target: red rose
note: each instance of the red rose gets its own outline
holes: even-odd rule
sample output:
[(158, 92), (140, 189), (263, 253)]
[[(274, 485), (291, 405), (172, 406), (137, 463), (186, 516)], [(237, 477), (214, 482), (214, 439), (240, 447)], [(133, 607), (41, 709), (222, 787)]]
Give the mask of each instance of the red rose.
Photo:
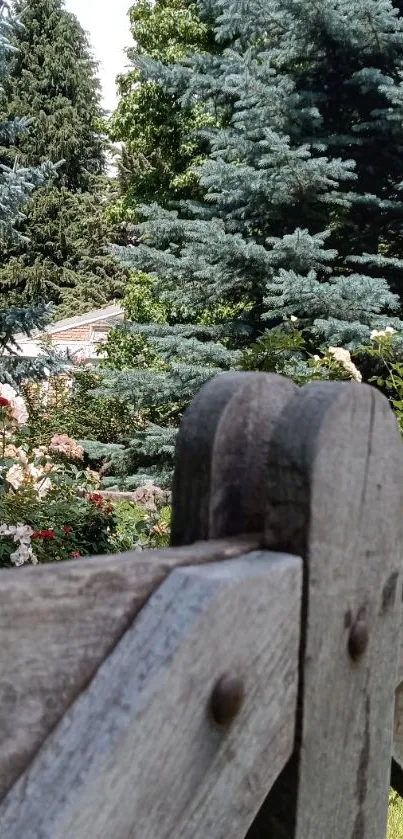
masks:
[(0, 406), (3, 407), (9, 406), (10, 403), (9, 400), (2, 396), (0, 396)]
[(52, 540), (56, 538), (55, 533), (52, 529), (48, 529), (34, 533), (32, 537), (31, 538), (36, 539), (40, 538), (44, 540), (48, 539)]
[(104, 500), (103, 496), (99, 493), (92, 493), (87, 496), (92, 503), (97, 506), (101, 509), (102, 508), (104, 504)]
[(71, 551), (71, 556), (76, 559), (81, 557), (81, 555), (79, 551), (73, 551), (72, 553)]

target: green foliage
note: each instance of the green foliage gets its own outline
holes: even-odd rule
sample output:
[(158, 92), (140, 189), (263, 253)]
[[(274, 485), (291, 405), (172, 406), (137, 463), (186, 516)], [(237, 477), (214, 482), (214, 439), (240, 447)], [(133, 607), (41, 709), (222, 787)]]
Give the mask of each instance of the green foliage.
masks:
[[(349, 346), (363, 342), (381, 315), (398, 313), (399, 302), (389, 285), (397, 289), (402, 263), (398, 256), (396, 220), (402, 210), (397, 126), (400, 122), (400, 74), (403, 63), (403, 33), (401, 20), (388, 3), (380, 2), (366, 20), (361, 0), (357, 0), (353, 10), (327, 3), (306, 13), (302, 4), (274, 3), (275, 14), (256, 0), (246, 6), (235, 0), (223, 11), (221, 3), (199, 1), (199, 14), (214, 18), (216, 44), (226, 43), (228, 50), (199, 53), (173, 65), (139, 57), (143, 78), (159, 83), (185, 108), (196, 102), (216, 119), (202, 134), (211, 147), (209, 157), (197, 168), (204, 199), (181, 204), (180, 214), (151, 205), (146, 222), (138, 226), (139, 246), (121, 254), (127, 264), (160, 276), (159, 290), (163, 300), (183, 301), (195, 312), (227, 303), (247, 303), (243, 319), (245, 344), (284, 315), (295, 314), (306, 323), (312, 323), (322, 339)], [(240, 324), (232, 319), (226, 327), (239, 332)], [(357, 36), (364, 38), (365, 49), (357, 51)]]
[[(65, 466), (62, 472), (52, 478), (53, 486), (44, 500), (39, 499), (34, 489), (27, 487), (18, 492), (5, 493), (0, 496), (0, 516), (3, 524), (17, 526), (21, 522), (32, 530), (31, 543), (35, 558), (38, 563), (48, 562), (108, 553), (112, 550), (112, 540), (117, 529), (117, 520), (112, 505), (105, 503), (99, 494), (90, 493), (86, 496), (80, 495), (79, 488), (85, 484), (85, 475), (73, 467)], [(1, 535), (0, 540), (0, 567), (11, 567), (14, 563), (10, 557), (16, 546), (13, 535)]]
[(152, 512), (138, 505), (127, 501), (116, 503), (114, 510), (117, 522), (117, 532), (111, 544), (114, 551), (121, 552), (135, 548), (140, 549), (147, 549), (167, 547), (169, 543), (169, 533), (171, 512), (168, 506)]
[[(107, 354), (102, 366), (106, 368), (118, 370), (158, 368), (158, 357), (156, 352), (144, 336), (136, 333), (124, 323), (123, 327), (114, 329), (109, 333), (106, 345), (102, 350)], [(168, 316), (168, 310), (153, 295), (155, 281), (150, 275), (137, 271), (133, 271), (127, 283), (123, 300), (123, 305), (127, 320), (142, 324), (146, 324), (150, 322), (165, 323)]]
[[(369, 342), (371, 329), (400, 328), (400, 283), (403, 245), (400, 220), (403, 209), (401, 186), (403, 19), (388, 0), (370, 2), (307, 4), (233, 0), (224, 7), (221, 0), (198, 0), (196, 14), (206, 27), (206, 39), (174, 55), (158, 36), (142, 42), (131, 55), (135, 65), (133, 80), (165, 94), (185, 119), (196, 109), (202, 120), (200, 128), (188, 125), (188, 139), (201, 145), (191, 167), (198, 186), (194, 193), (175, 204), (175, 195), (164, 186), (162, 197), (153, 187), (131, 197), (129, 182), (124, 185), (129, 205), (135, 209), (140, 200), (150, 202), (133, 216), (132, 247), (115, 247), (114, 253), (124, 266), (153, 276), (152, 297), (167, 312), (166, 323), (157, 322), (150, 308), (148, 324), (133, 320), (131, 345), (128, 325), (117, 374), (106, 379), (106, 392), (117, 393), (154, 419), (169, 414), (173, 427), (196, 390), (215, 373), (238, 366), (264, 368), (268, 363), (300, 382), (338, 374), (348, 377), (351, 372), (327, 350), (320, 365), (314, 361), (317, 346), (355, 349)], [(283, 322), (297, 316), (307, 346), (288, 346)], [(128, 110), (125, 114), (139, 144), (148, 134)], [(157, 356), (146, 354), (151, 346)], [(168, 425), (158, 418), (160, 428)]]
[[(40, 378), (44, 376), (47, 367), (52, 365), (51, 359), (43, 357), (32, 361), (16, 357), (16, 344), (14, 336), (18, 333), (29, 335), (34, 329), (43, 328), (51, 315), (44, 305), (29, 308), (11, 307), (8, 300), (7, 310), (0, 310), (0, 381), (18, 387), (24, 378)], [(35, 188), (44, 184), (48, 178), (54, 175), (56, 169), (46, 162), (38, 167), (20, 167), (16, 160), (12, 167), (8, 167), (5, 160), (0, 156), (1, 167), (0, 176), (0, 234), (3, 249), (9, 241), (15, 241), (20, 238), (15, 226), (23, 217), (23, 208)], [(0, 83), (3, 87), (9, 79), (12, 51), (10, 41), (15, 31), (15, 21), (10, 17), (7, 4), (0, 1)], [(0, 119), (0, 142), (13, 149), (27, 132), (27, 123), (24, 118), (15, 116), (11, 120), (7, 115)]]
[(65, 160), (59, 181), (72, 191), (89, 190), (91, 176), (102, 174), (104, 169), (104, 142), (101, 135), (102, 117), (99, 101), (100, 86), (96, 75), (97, 67), (92, 58), (87, 38), (76, 17), (65, 10), (63, 0), (14, 0), (13, 8), (21, 24), (13, 31), (12, 44), (14, 49), (10, 64), (10, 73), (4, 86), (2, 108), (7, 111), (10, 118), (27, 113), (32, 119), (30, 132), (18, 140), (17, 148), (5, 150), (13, 161), (16, 155), (26, 164), (37, 165), (48, 159)]
[(0, 289), (7, 302), (28, 302), (46, 299), (54, 303), (54, 316), (61, 318), (88, 311), (92, 308), (101, 308), (122, 295), (127, 273), (119, 268), (107, 249), (112, 233), (106, 222), (106, 209), (111, 196), (107, 178), (93, 179), (91, 192), (75, 193), (63, 186), (50, 185), (47, 189), (39, 190), (30, 203), (27, 219), (18, 226), (26, 235), (26, 242), (11, 243), (3, 251), (0, 267)]
[(47, 444), (55, 433), (67, 434), (73, 438), (86, 438), (99, 441), (103, 444), (115, 444), (123, 437), (131, 432), (136, 420), (132, 409), (117, 397), (108, 400), (95, 394), (95, 390), (100, 380), (99, 374), (93, 370), (85, 368), (78, 368), (68, 375), (54, 377), (48, 383), (48, 388), (45, 395), (42, 387), (37, 385), (25, 385), (23, 391), (30, 415), (30, 438), (33, 445)]
[(138, 204), (157, 199), (161, 204), (198, 194), (197, 178), (190, 168), (203, 151), (203, 144), (193, 133), (211, 119), (198, 107), (182, 108), (177, 100), (159, 84), (159, 80), (149, 80), (142, 74), (141, 56), (151, 56), (161, 62), (172, 63), (188, 53), (206, 48), (211, 38), (208, 24), (200, 19), (195, 5), (178, 0), (159, 0), (155, 3), (143, 0), (130, 9), (131, 31), (136, 45), (127, 51), (133, 67), (119, 78), (120, 102), (112, 118), (110, 131), (112, 140), (124, 144), (119, 161), (119, 176), (122, 198), (115, 210), (114, 218), (135, 217)]
[(113, 195), (108, 179), (104, 176), (106, 140), (103, 131), (103, 116), (99, 99), (99, 83), (86, 36), (75, 16), (65, 10), (62, 0), (16, 0), (14, 5), (22, 23), (13, 32), (13, 52), (10, 58), (10, 71), (0, 101), (0, 113), (13, 117), (20, 112), (30, 116), (30, 131), (18, 137), (15, 145), (11, 145), (8, 136), (3, 138), (0, 157), (12, 166), (16, 160), (38, 165), (49, 156), (62, 163), (58, 170), (58, 179), (37, 192), (26, 209), (26, 216), (18, 220), (19, 241), (10, 242), (3, 248), (0, 263), (0, 300), (19, 305), (46, 300), (57, 307), (55, 313), (59, 318), (101, 307), (121, 295), (126, 273), (118, 267), (107, 251), (110, 241), (117, 241), (106, 222), (106, 214)]

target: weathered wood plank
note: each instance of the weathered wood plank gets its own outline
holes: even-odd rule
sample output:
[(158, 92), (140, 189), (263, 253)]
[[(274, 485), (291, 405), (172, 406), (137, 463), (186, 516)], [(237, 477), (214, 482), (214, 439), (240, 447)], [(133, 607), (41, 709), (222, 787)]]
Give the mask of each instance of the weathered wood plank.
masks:
[[(226, 412), (235, 400), (236, 408), (230, 415), (238, 430), (243, 427), (242, 447), (238, 445), (230, 421), (224, 424), (236, 443), (233, 459), (234, 463), (228, 464), (232, 477), (230, 486), (228, 469), (226, 477), (228, 485), (226, 492), (233, 491), (234, 501), (234, 516), (229, 515), (229, 521), (237, 521), (237, 512), (235, 508), (235, 496), (245, 484), (250, 485), (249, 470), (253, 467), (254, 475), (264, 461), (262, 453), (251, 462), (250, 455), (258, 450), (257, 443), (265, 448), (275, 423), (285, 404), (295, 391), (295, 385), (273, 374), (231, 372), (217, 377), (205, 385), (196, 396), (184, 416), (177, 439), (173, 493), (171, 545), (186, 545), (200, 539), (214, 538), (211, 528), (210, 515), (213, 450), (216, 443), (217, 431)], [(238, 525), (234, 524), (234, 533), (254, 532), (253, 521), (247, 528), (241, 518)], [(216, 487), (216, 503), (221, 511), (226, 508), (224, 500)], [(260, 410), (259, 421), (249, 424), (247, 420)], [(253, 502), (258, 503), (259, 495), (253, 495)], [(258, 510), (252, 520), (259, 521)], [(247, 492), (243, 491), (242, 500), (247, 497)], [(254, 439), (257, 432), (260, 439)]]
[[(271, 442), (267, 466), (267, 492), (266, 545), (302, 554), (306, 563), (300, 693), (295, 754), (274, 788), (247, 839), (291, 837), (298, 839), (378, 839), (385, 835), (392, 744), (394, 693), (397, 681), (398, 650), (401, 615), (401, 521), (403, 482), (403, 451), (396, 422), (386, 400), (376, 390), (363, 385), (331, 383), (306, 387), (285, 409)], [(358, 620), (368, 629), (368, 646), (355, 661), (349, 654), (349, 640)], [(365, 641), (362, 625), (357, 634)]]
[(75, 698), (87, 685), (102, 662), (114, 647), (152, 593), (163, 581), (172, 569), (181, 565), (194, 565), (235, 557), (259, 546), (259, 537), (204, 543), (181, 549), (130, 553), (120, 556), (108, 556), (24, 569), (0, 571), (0, 800), (18, 777), (49, 733)]
[(264, 530), (267, 501), (265, 489), (267, 478), (267, 458), (273, 433), (285, 407), (298, 391), (295, 383), (275, 375), (261, 374), (251, 378), (235, 393), (222, 412), (214, 437), (211, 471), (209, 514), (209, 537), (214, 539), (217, 534), (225, 533), (227, 537), (238, 533), (259, 532)]
[[(249, 400), (241, 401), (242, 388), (227, 401), (214, 428), (209, 498), (209, 534), (222, 537), (256, 527), (264, 520), (266, 547), (304, 556), (306, 569), (304, 622), (306, 630), (301, 649), (301, 677), (298, 728), (295, 753), (248, 836), (263, 839), (318, 839), (331, 834), (333, 839), (379, 839), (385, 831), (390, 758), (392, 747), (393, 695), (398, 679), (398, 637), (400, 628), (401, 518), (403, 483), (403, 449), (395, 420), (386, 400), (371, 387), (345, 383), (313, 384), (291, 395), (287, 382), (277, 383), (275, 400), (262, 384), (255, 400), (249, 382)], [(369, 646), (361, 661), (353, 662), (348, 652), (349, 633), (357, 619), (365, 620), (369, 633)], [(284, 406), (276, 415), (271, 406), (278, 400)], [(333, 766), (343, 764), (343, 773), (335, 773)], [(192, 446), (197, 449), (196, 430)]]
[(403, 683), (401, 683), (397, 689), (395, 695), (394, 733), (393, 756), (402, 771), (403, 771)]
[[(302, 564), (296, 557), (258, 553), (232, 562), (174, 571), (154, 595), (98, 672), (86, 692), (74, 704), (0, 808), (0, 835), (12, 839), (109, 839), (169, 839), (240, 839), (265, 795), (291, 753), (296, 708)], [(217, 678), (229, 670), (242, 676), (246, 700), (239, 714), (227, 732), (214, 729), (207, 713), (208, 701)]]

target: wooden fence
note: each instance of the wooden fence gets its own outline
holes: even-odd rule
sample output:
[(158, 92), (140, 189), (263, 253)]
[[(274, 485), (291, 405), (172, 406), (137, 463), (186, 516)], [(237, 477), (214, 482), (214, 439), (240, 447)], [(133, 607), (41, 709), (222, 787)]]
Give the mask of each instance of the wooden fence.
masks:
[(211, 381), (195, 398), (184, 419), (178, 441), (173, 494), (172, 548), (166, 550), (102, 557), (0, 573), (0, 836), (5, 839), (300, 839), (381, 839), (385, 834), (390, 776), (397, 790), (403, 792), (402, 500), (403, 488), (403, 449), (396, 423), (386, 400), (369, 386), (345, 383), (312, 384), (302, 389), (279, 377), (263, 374), (228, 374)]

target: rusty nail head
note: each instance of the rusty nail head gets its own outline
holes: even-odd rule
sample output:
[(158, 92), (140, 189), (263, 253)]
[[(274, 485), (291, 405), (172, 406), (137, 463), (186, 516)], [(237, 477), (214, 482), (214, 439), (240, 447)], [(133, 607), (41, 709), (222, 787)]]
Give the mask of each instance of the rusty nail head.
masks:
[(234, 673), (228, 673), (223, 675), (216, 683), (210, 698), (209, 709), (210, 716), (214, 724), (220, 729), (229, 727), (241, 709), (244, 699), (244, 686), (243, 681), (240, 676)]
[(353, 625), (350, 630), (348, 646), (350, 657), (354, 660), (356, 660), (362, 656), (365, 652), (368, 644), (369, 638), (368, 630), (366, 622), (362, 619), (358, 619)]

